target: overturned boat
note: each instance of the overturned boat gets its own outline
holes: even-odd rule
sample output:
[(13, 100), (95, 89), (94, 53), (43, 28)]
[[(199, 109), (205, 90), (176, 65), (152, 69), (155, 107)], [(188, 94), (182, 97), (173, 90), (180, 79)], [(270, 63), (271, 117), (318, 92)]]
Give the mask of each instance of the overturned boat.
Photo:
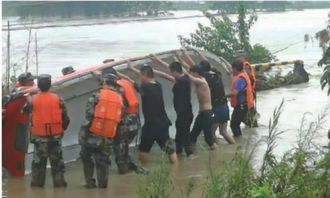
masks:
[[(52, 91), (62, 96), (66, 103), (71, 122), (65, 133), (63, 140), (63, 153), (65, 161), (71, 161), (77, 159), (79, 152), (78, 135), (81, 126), (85, 118), (85, 107), (89, 98), (93, 92), (97, 91), (100, 87), (97, 75), (93, 75), (95, 71), (100, 71), (104, 74), (108, 73), (108, 69), (112, 67), (121, 72), (129, 76), (133, 79), (138, 82), (138, 78), (126, 69), (126, 61), (129, 60), (138, 68), (146, 64), (150, 65), (159, 70), (165, 70), (161, 67), (157, 66), (157, 63), (153, 61), (146, 55), (137, 57), (110, 62), (75, 71), (62, 77), (54, 78), (52, 82)], [(5, 106), (15, 109), (11, 112), (6, 111), (5, 119), (3, 123), (2, 133), (3, 143), (6, 142), (5, 147), (3, 144), (3, 166), (13, 175), (17, 177), (23, 176), (25, 173), (29, 172), (32, 158), (33, 147), (30, 145), (27, 150), (27, 154), (24, 158), (24, 149), (20, 148), (28, 144), (28, 139), (26, 134), (28, 134), (28, 119), (21, 120), (20, 110), (24, 103), (24, 97), (19, 100), (15, 100)], [(203, 51), (202, 54), (209, 60), (210, 64), (221, 72), (226, 91), (228, 92), (231, 82), (230, 64), (226, 60), (211, 53)], [(165, 107), (171, 120), (174, 121), (176, 117), (172, 102), (172, 83), (163, 79), (156, 78), (162, 84), (164, 95)], [(168, 63), (173, 62), (176, 50), (172, 50), (155, 54), (160, 58)], [(194, 111), (198, 111), (197, 98), (192, 90), (192, 100)], [(189, 54), (196, 63), (200, 61), (199, 56), (191, 50), (187, 50)], [(23, 91), (27, 93), (35, 93), (38, 87), (33, 87)], [(172, 137), (175, 133), (173, 126), (170, 130)]]

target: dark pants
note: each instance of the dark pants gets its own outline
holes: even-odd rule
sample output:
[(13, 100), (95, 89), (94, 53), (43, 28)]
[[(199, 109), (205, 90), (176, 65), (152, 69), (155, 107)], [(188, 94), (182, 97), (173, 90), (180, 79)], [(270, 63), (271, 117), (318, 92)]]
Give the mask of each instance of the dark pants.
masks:
[(178, 153), (182, 153), (183, 149), (184, 149), (187, 155), (193, 154), (192, 153), (191, 143), (190, 136), (190, 127), (193, 120), (193, 115), (190, 111), (190, 113), (179, 113), (177, 114), (177, 118), (175, 123), (176, 129), (176, 135), (175, 139), (176, 145), (176, 152)]
[(129, 131), (131, 132), (127, 132), (124, 136), (119, 136), (115, 138), (113, 143), (113, 147), (115, 158), (116, 163), (118, 168), (119, 173), (122, 174), (129, 172), (131, 170), (136, 170), (137, 168), (137, 166), (133, 161), (130, 155), (129, 154), (129, 146), (135, 137), (137, 135), (138, 131)]
[(230, 126), (234, 136), (237, 137), (237, 136), (241, 136), (242, 134), (240, 126), (241, 123), (245, 121), (247, 114), (248, 110), (246, 105), (240, 104), (242, 105), (237, 105), (234, 109), (231, 118)]
[(94, 166), (96, 166), (96, 172), (98, 184), (99, 187), (103, 188), (107, 187), (108, 181), (109, 170), (110, 162), (110, 150), (111, 152), (110, 146), (105, 146), (91, 147), (84, 145), (82, 145), (80, 155), (83, 163), (83, 167), (85, 178), (87, 184), (93, 182), (91, 181), (95, 181), (94, 178)]
[(205, 140), (208, 145), (211, 146), (213, 145), (214, 141), (213, 135), (211, 129), (212, 124), (212, 120), (213, 112), (211, 110), (207, 111), (199, 112), (199, 113), (195, 119), (194, 125), (192, 130), (191, 133), (191, 140), (194, 145), (197, 141), (197, 139), (201, 132), (203, 131)]
[(155, 141), (158, 144), (162, 150), (169, 155), (175, 153), (175, 145), (174, 140), (171, 139), (169, 135), (169, 124), (161, 125), (158, 123), (145, 123), (143, 127), (142, 126), (141, 141), (139, 147), (139, 151), (142, 152), (149, 153)]
[(63, 174), (64, 176), (64, 169), (65, 171), (64, 163), (62, 155), (62, 151), (61, 142), (59, 141), (52, 141), (48, 142), (35, 142), (34, 145), (34, 151), (32, 165), (32, 180), (31, 184), (38, 186), (42, 186), (45, 184), (46, 170), (47, 163), (48, 157), (50, 161), (53, 180), (54, 185), (61, 185), (58, 183), (63, 183), (64, 179)]

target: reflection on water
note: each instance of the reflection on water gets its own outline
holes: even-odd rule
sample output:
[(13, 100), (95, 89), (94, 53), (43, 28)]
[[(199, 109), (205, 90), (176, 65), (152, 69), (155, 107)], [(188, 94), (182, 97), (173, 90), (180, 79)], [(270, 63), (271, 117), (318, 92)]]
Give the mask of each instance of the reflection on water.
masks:
[[(317, 115), (323, 112), (330, 99), (325, 93), (320, 90), (319, 80), (322, 69), (316, 66), (316, 62), (321, 56), (321, 52), (316, 41), (308, 44), (306, 48), (303, 42), (303, 35), (307, 33), (312, 34), (326, 26), (327, 10), (308, 10), (279, 13), (271, 13), (259, 14), (258, 21), (252, 28), (251, 37), (252, 42), (259, 42), (271, 49), (271, 51), (276, 51), (293, 43), (299, 43), (277, 54), (279, 60), (304, 59), (307, 71), (311, 74), (310, 82), (267, 91), (258, 92), (257, 105), (261, 115), (259, 128), (245, 130), (244, 137), (237, 141), (242, 144), (249, 142), (254, 142), (259, 138), (266, 135), (268, 123), (274, 108), (280, 104), (281, 100), (285, 99), (285, 107), (280, 122), (280, 130), (289, 130), (283, 134), (276, 150), (278, 155), (292, 147), (295, 142), (298, 130), (303, 113), (308, 112), (314, 113), (311, 119), (315, 119)], [(205, 18), (195, 18), (161, 21), (135, 22), (129, 23), (74, 27), (53, 28), (39, 29), (38, 33), (40, 52), (40, 72), (60, 75), (61, 68), (68, 65), (72, 65), (76, 68), (84, 68), (101, 62), (107, 58), (119, 58), (151, 53), (167, 50), (179, 47), (177, 35), (189, 35), (197, 26), (197, 22), (208, 24)], [(107, 195), (114, 197), (135, 197), (137, 177), (134, 173), (123, 176), (118, 176), (115, 169), (111, 173), (109, 189), (84, 190), (81, 162), (68, 164), (66, 177), (69, 184), (68, 189), (53, 189), (49, 173), (46, 189), (29, 189), (30, 178), (28, 176), (23, 179), (10, 179), (3, 191), (11, 198), (31, 197), (35, 198), (42, 197), (103, 197)], [(178, 188), (177, 192), (191, 177), (202, 178), (199, 182), (200, 191), (196, 190), (193, 196), (201, 197), (202, 182), (206, 172), (209, 159), (213, 159), (212, 165), (221, 167), (221, 161), (228, 161), (234, 156), (235, 146), (230, 146), (223, 143), (220, 147), (220, 151), (212, 152), (210, 158), (208, 151), (200, 152), (198, 158), (192, 161), (182, 159), (178, 167), (173, 170)], [(19, 60), (23, 56), (27, 38), (27, 31), (21, 30), (12, 33), (13, 53), (13, 59)], [(327, 122), (317, 138), (317, 142), (321, 145), (327, 145), (328, 141), (326, 137), (330, 122)], [(159, 151), (154, 151), (149, 168), (154, 169), (160, 162)], [(291, 67), (286, 67), (288, 71)]]

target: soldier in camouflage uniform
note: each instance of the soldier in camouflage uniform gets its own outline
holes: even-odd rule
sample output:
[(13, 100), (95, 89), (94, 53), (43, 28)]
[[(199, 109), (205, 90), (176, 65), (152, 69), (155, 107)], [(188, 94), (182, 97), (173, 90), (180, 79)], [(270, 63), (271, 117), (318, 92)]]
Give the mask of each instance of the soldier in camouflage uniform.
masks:
[[(99, 92), (92, 94), (87, 104), (86, 111), (86, 120), (81, 129), (79, 136), (79, 142), (81, 146), (81, 150), (80, 154), (83, 164), (84, 172), (86, 183), (87, 188), (96, 188), (96, 181), (94, 178), (94, 166), (96, 166), (96, 172), (98, 184), (98, 187), (103, 188), (107, 187), (109, 171), (110, 161), (111, 148), (113, 143), (113, 138), (103, 137), (92, 132), (90, 130), (92, 124), (94, 119), (95, 107), (99, 102), (100, 94)], [(120, 94), (116, 82), (118, 78), (116, 76), (109, 74), (111, 75), (106, 75), (103, 79), (103, 88), (107, 87), (111, 90), (116, 92)]]
[[(140, 117), (138, 112), (136, 113), (126, 113), (123, 117), (122, 122), (119, 124), (117, 134), (115, 138), (113, 143), (113, 147), (115, 158), (116, 163), (120, 174), (124, 174), (132, 170), (139, 174), (148, 174), (148, 171), (142, 167), (136, 165), (133, 161), (129, 154), (129, 146), (137, 135), (141, 127)], [(132, 79), (125, 75), (119, 72), (112, 68), (108, 68), (108, 72), (115, 75), (119, 77), (119, 81), (123, 80), (128, 81), (130, 85), (137, 89), (137, 87), (135, 83)], [(125, 93), (125, 87), (119, 82), (119, 88), (121, 92)], [(124, 93), (123, 95), (126, 106), (129, 106), (128, 102), (129, 98), (126, 98)]]
[[(46, 115), (53, 111), (44, 111), (44, 109), (52, 108), (51, 106), (47, 107), (41, 106), (34, 106), (37, 104), (33, 102), (39, 97), (39, 96), (49, 94), (56, 99), (59, 104), (59, 109), (61, 109), (61, 115), (62, 129), (56, 129), (60, 131), (59, 134), (52, 126), (46, 127), (41, 127), (45, 129), (45, 131), (38, 130), (32, 125), (31, 143), (35, 144), (34, 145), (34, 151), (32, 165), (32, 176), (31, 187), (43, 187), (45, 183), (46, 170), (47, 160), (49, 157), (50, 161), (54, 187), (66, 187), (67, 185), (64, 179), (64, 172), (65, 168), (62, 154), (62, 150), (61, 141), (63, 136), (63, 132), (68, 126), (70, 122), (65, 105), (63, 99), (52, 93), (48, 92), (51, 85), (51, 75), (40, 75), (38, 78), (38, 86), (42, 93), (35, 95), (31, 100), (31, 96), (28, 96), (28, 102), (24, 106), (22, 110), (23, 114), (32, 114), (32, 122), (34, 123), (37, 122), (33, 120), (37, 119), (33, 115), (37, 115), (33, 112), (38, 109), (43, 111), (42, 116), (48, 116)], [(44, 104), (48, 105), (52, 102), (48, 100), (41, 103), (47, 102)], [(46, 134), (48, 135), (35, 135), (36, 133)], [(46, 124), (47, 125), (51, 125), (54, 123)], [(49, 115), (49, 117), (53, 117), (53, 115)], [(54, 132), (54, 135), (51, 133)]]

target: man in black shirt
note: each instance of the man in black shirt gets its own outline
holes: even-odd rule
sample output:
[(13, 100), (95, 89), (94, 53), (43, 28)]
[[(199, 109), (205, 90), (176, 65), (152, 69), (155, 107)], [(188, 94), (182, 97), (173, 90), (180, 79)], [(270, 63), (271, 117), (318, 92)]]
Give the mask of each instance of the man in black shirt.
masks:
[(173, 90), (172, 88), (173, 94), (173, 100), (174, 108), (177, 114), (177, 118), (175, 123), (176, 129), (176, 135), (175, 139), (176, 145), (176, 153), (180, 154), (185, 150), (187, 156), (192, 155), (192, 150), (190, 138), (190, 127), (193, 120), (193, 116), (191, 100), (191, 91), (190, 80), (188, 76), (183, 73), (182, 66), (179, 62), (175, 61), (169, 64), (155, 56), (156, 55), (151, 55), (151, 58), (162, 66), (170, 70), (171, 75), (160, 71), (154, 70), (155, 74), (174, 83)]
[(169, 127), (171, 123), (166, 113), (164, 104), (163, 95), (161, 84), (154, 79), (154, 73), (152, 67), (148, 66), (144, 66), (139, 70), (133, 67), (133, 65), (128, 61), (128, 69), (140, 78), (141, 82), (140, 90), (141, 94), (142, 104), (142, 109), (144, 117), (144, 124), (142, 128), (141, 141), (139, 148), (139, 157), (140, 161), (144, 162), (148, 159), (148, 154), (153, 145), (155, 140), (161, 148), (169, 155), (169, 159), (171, 163), (176, 164), (177, 162), (177, 157), (175, 151), (174, 142), (170, 139), (169, 134)]
[[(213, 68), (211, 66), (207, 59), (199, 50), (193, 49), (198, 55), (202, 61), (199, 64), (203, 71), (203, 75), (207, 82), (210, 89), (211, 95), (212, 110), (214, 114), (212, 121), (211, 131), (215, 139), (215, 131), (219, 128), (220, 133), (225, 139), (229, 144), (235, 144), (234, 138), (227, 133), (227, 123), (229, 119), (229, 108), (227, 104), (227, 100), (225, 94), (225, 92), (220, 72)], [(186, 50), (183, 50), (183, 54), (186, 58), (192, 67), (195, 63), (192, 59), (188, 54)]]
[[(212, 69), (208, 61), (204, 59), (200, 63), (201, 67), (204, 72), (204, 76), (210, 88), (211, 94), (212, 110), (214, 114), (212, 127), (212, 131), (214, 135), (214, 139), (215, 137), (215, 133), (218, 128), (219, 128), (220, 133), (225, 139), (229, 144), (235, 144), (235, 142), (234, 138), (227, 133), (227, 123), (229, 120), (229, 108), (227, 104), (227, 99), (226, 99), (224, 87), (221, 76), (221, 73), (216, 70)], [(201, 55), (201, 56), (205, 58), (205, 57)]]

